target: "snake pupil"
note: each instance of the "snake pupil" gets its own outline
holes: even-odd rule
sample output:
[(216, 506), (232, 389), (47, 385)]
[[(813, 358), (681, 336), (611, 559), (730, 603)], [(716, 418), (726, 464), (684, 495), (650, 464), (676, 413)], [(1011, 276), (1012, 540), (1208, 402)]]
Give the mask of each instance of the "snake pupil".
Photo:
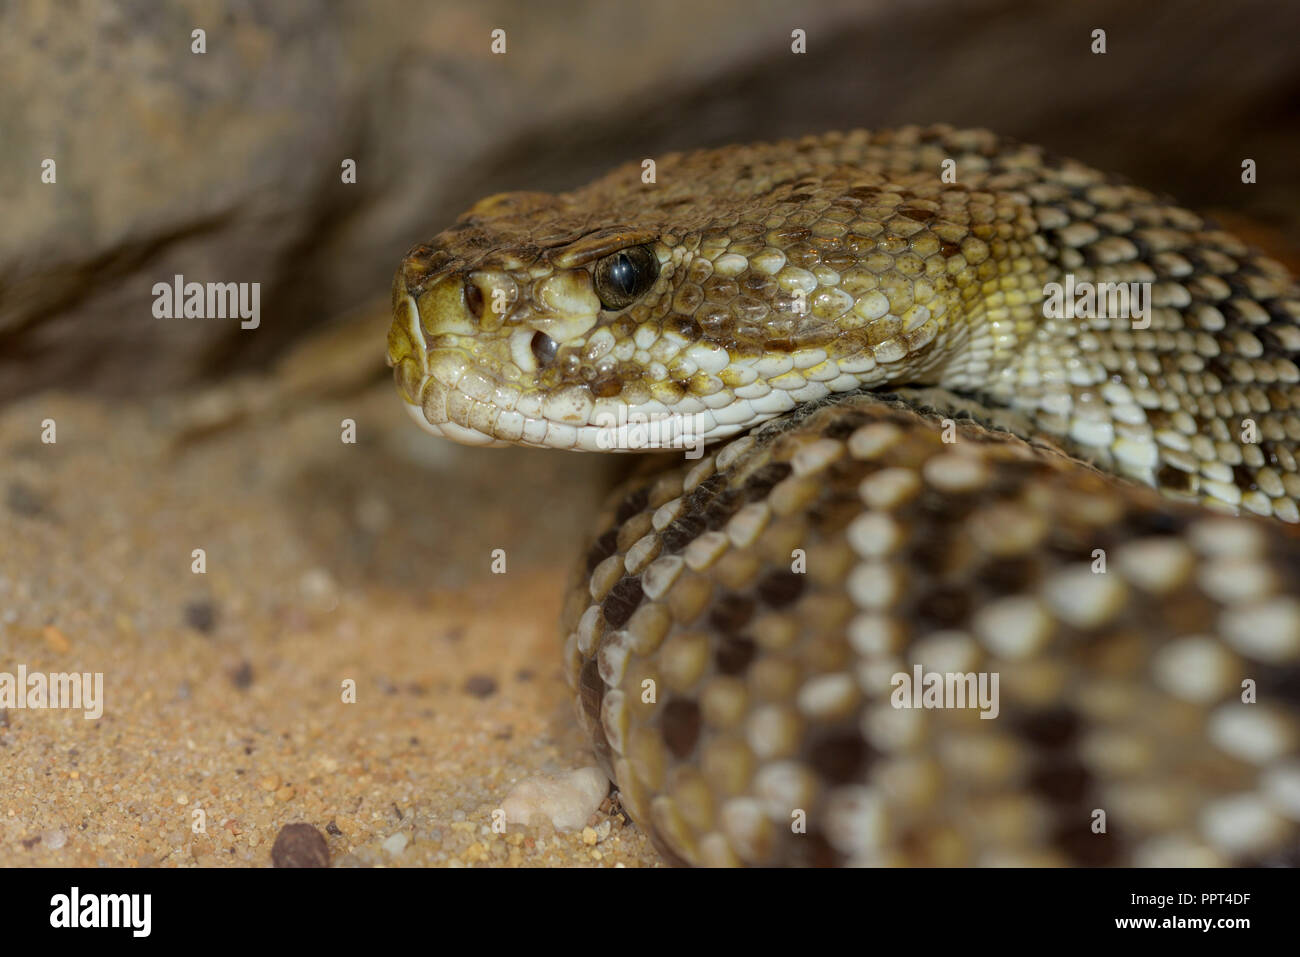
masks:
[(635, 279), (634, 268), (625, 253), (618, 253), (610, 270), (610, 278), (611, 282), (623, 296), (630, 296), (635, 287)]
[(651, 247), (642, 245), (624, 249), (603, 258), (596, 263), (594, 272), (595, 288), (603, 307), (608, 310), (621, 310), (635, 301), (651, 287), (658, 275), (658, 261)]
[(549, 364), (555, 357), (559, 346), (554, 339), (539, 331), (533, 335), (530, 344), (531, 351), (540, 365)]

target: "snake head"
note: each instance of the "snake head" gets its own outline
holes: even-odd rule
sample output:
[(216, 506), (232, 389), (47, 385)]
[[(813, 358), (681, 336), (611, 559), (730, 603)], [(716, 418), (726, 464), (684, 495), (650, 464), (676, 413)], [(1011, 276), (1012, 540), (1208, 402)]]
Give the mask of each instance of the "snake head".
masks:
[(650, 391), (631, 386), (633, 361), (640, 351), (633, 336), (669, 291), (675, 255), (656, 230), (631, 225), (589, 230), (562, 197), (537, 193), (506, 193), (480, 201), (449, 230), (409, 251), (394, 280), (389, 352), (397, 383), (417, 422), (434, 433), (469, 444), (516, 444), (581, 449), (598, 449), (599, 419), (629, 401), (650, 402)]
[(395, 276), (388, 361), (415, 420), (431, 432), (470, 444), (518, 444), (592, 450), (673, 447), (724, 438), (815, 398), (885, 382), (926, 380), (949, 307), (959, 302), (952, 265), (967, 224), (945, 221), (943, 204), (929, 170), (908, 185), (839, 162), (844, 145), (825, 139), (809, 150), (788, 143), (664, 156), (655, 183), (644, 182), (642, 164), (629, 164), (573, 193), (506, 192), (483, 199), (431, 241), (411, 248)]

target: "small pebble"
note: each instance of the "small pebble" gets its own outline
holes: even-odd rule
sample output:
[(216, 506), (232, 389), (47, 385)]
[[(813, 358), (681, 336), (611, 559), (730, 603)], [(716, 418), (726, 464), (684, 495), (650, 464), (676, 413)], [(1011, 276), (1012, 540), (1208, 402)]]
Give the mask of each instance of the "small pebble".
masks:
[(467, 680), (464, 686), (464, 691), (471, 696), (482, 699), (489, 697), (497, 691), (497, 683), (495, 679), (486, 675), (474, 675)]
[(15, 481), (8, 486), (6, 497), (6, 505), (16, 514), (26, 517), (34, 517), (40, 515), (45, 509), (45, 505), (40, 494), (26, 483)]
[(230, 678), (231, 682), (236, 688), (245, 689), (251, 685), (253, 681), (253, 670), (251, 665), (247, 660), (243, 661), (230, 672)]
[(71, 648), (71, 644), (67, 637), (56, 627), (52, 625), (47, 625), (43, 630), (43, 635), (50, 648), (56, 652), (62, 654), (68, 652)]
[(303, 867), (327, 867), (329, 863), (329, 851), (324, 836), (311, 824), (304, 822), (299, 822), (286, 825), (278, 833), (271, 851), (273, 865), (278, 868)]
[(338, 585), (327, 569), (314, 568), (304, 572), (299, 581), (299, 592), (310, 610), (324, 612), (334, 611), (338, 604)]
[(409, 839), (407, 835), (399, 832), (390, 836), (381, 845), (384, 850), (391, 855), (396, 856), (401, 854), (406, 847)]
[(190, 601), (184, 608), (184, 620), (187, 625), (204, 634), (209, 634), (214, 630), (216, 622), (216, 608), (212, 602), (206, 600)]
[(51, 849), (57, 850), (65, 846), (66, 842), (66, 836), (63, 831), (58, 830), (45, 831), (42, 837), (44, 845)]

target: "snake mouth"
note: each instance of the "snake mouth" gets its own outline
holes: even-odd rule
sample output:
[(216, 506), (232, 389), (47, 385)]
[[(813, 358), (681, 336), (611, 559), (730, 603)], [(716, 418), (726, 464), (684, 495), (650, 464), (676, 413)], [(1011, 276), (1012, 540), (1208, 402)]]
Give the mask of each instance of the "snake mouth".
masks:
[[(458, 404), (459, 409), (468, 408), (468, 416), (463, 423), (450, 416), (435, 415), (431, 418), (428, 406), (407, 401), (403, 403), (412, 419), (426, 432), (465, 445), (484, 447), (518, 446), (591, 452), (634, 452), (699, 449), (706, 444), (732, 436), (748, 427), (749, 422), (719, 422), (711, 413), (647, 413), (630, 410), (621, 416), (615, 413), (598, 413), (592, 422), (581, 425), (525, 415), (515, 410), (502, 410), (490, 404), (465, 397), (469, 401)], [(750, 409), (750, 414), (768, 417), (772, 414)], [(751, 404), (738, 399), (738, 407), (743, 410)], [(484, 427), (490, 419), (498, 422), (496, 426)], [(471, 425), (477, 419), (483, 426)]]
[[(816, 397), (769, 389), (714, 392), (706, 397), (689, 397), (672, 407), (648, 396), (631, 403), (622, 397), (596, 395), (588, 384), (572, 383), (549, 389), (532, 387), (510, 349), (482, 350), (482, 343), (446, 331), (433, 338), (425, 333), (419, 309), (410, 295), (395, 295), (394, 320), (389, 333), (388, 360), (410, 416), (424, 431), (462, 444), (485, 447), (513, 445), (592, 452), (670, 450), (696, 450), (708, 443), (730, 437), (761, 421), (789, 410), (798, 400)], [(521, 375), (502, 374), (511, 368)]]

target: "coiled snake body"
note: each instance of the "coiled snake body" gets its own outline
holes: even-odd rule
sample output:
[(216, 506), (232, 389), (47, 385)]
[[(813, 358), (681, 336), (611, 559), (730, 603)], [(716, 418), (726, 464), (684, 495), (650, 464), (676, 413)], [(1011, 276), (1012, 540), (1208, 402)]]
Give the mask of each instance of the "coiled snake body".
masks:
[[(1288, 272), (1188, 211), (1074, 162), (982, 132), (936, 127), (836, 134), (669, 156), (623, 167), (572, 194), (511, 193), (485, 198), (431, 242), (411, 249), (394, 281), (389, 360), (411, 413), (430, 431), (464, 442), (592, 449), (640, 447), (637, 412), (664, 426), (659, 439), (711, 442), (705, 454), (630, 480), (600, 515), (563, 617), (565, 667), (599, 758), (633, 817), (671, 861), (704, 864), (1216, 864), (1294, 862), (1300, 833), (1300, 600), (1300, 543), (1291, 524), (1300, 519), (1300, 296)], [(1150, 307), (1126, 316), (1063, 293), (1121, 282)]]

